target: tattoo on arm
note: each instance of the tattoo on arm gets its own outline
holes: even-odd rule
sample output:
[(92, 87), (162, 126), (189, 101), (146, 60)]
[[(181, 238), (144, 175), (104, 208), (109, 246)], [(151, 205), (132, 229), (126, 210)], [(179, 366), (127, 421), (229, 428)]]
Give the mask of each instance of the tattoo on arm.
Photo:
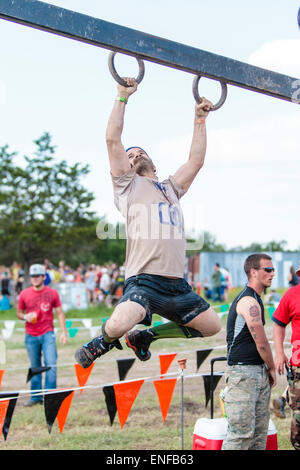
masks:
[(260, 311), (257, 305), (252, 305), (249, 309), (250, 316), (253, 322), (254, 321), (260, 321), (261, 319), (260, 315)]
[(250, 330), (254, 340), (258, 339), (257, 338), (257, 335), (253, 332), (255, 332), (255, 328), (252, 326), (251, 325)]

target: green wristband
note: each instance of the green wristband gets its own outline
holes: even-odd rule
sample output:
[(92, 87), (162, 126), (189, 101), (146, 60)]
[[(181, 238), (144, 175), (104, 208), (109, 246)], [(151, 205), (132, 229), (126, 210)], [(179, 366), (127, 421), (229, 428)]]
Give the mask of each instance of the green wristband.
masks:
[(121, 101), (125, 103), (126, 105), (127, 103), (127, 99), (123, 97), (117, 97), (116, 99), (117, 101)]

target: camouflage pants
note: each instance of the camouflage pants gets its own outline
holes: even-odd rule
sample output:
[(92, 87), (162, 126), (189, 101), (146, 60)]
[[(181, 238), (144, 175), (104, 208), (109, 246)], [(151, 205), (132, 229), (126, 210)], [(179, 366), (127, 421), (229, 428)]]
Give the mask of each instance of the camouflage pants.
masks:
[(236, 365), (232, 366), (228, 366), (227, 375), (227, 383), (228, 391), (226, 392), (225, 401), (228, 426), (227, 435), (222, 448), (224, 450), (265, 450), (268, 432), (269, 418), (270, 387), (268, 374), (265, 366), (245, 365)]
[(292, 412), (291, 427), (290, 439), (293, 446), (296, 450), (300, 450), (300, 367), (296, 367), (292, 366), (292, 369), (294, 377), (293, 379), (288, 379), (289, 386), (288, 393), (288, 403), (290, 407)]

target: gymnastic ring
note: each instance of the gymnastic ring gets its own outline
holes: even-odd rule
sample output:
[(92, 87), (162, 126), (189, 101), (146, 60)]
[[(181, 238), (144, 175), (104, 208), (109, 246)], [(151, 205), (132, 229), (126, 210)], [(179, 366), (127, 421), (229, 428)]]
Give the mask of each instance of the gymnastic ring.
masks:
[[(109, 56), (108, 65), (109, 63), (109, 69), (114, 79), (121, 85), (127, 87), (129, 86), (118, 74), (115, 68), (114, 62), (114, 58), (116, 54), (116, 52), (111, 52)], [(139, 73), (135, 81), (139, 84), (142, 80), (144, 76), (145, 68), (143, 60), (137, 57), (136, 58), (137, 62), (138, 60), (139, 69)]]
[[(215, 104), (211, 110), (212, 111), (214, 111), (220, 108), (224, 103), (227, 97), (227, 87), (226, 83), (220, 81), (222, 92), (220, 100)], [(199, 105), (202, 101), (202, 100), (199, 95), (198, 88), (199, 81), (201, 77), (201, 74), (200, 76), (196, 75), (193, 81), (193, 94), (196, 101)]]

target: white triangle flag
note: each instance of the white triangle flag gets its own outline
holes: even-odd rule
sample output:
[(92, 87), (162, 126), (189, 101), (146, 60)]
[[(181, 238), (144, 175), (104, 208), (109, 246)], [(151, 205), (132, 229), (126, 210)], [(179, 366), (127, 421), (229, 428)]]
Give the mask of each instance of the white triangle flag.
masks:
[(82, 319), (82, 321), (83, 325), (87, 328), (91, 328), (92, 326), (92, 320), (90, 319)]
[(9, 339), (11, 337), (13, 330), (14, 329), (9, 328), (11, 329), (2, 329), (2, 333), (1, 331), (3, 339)]

